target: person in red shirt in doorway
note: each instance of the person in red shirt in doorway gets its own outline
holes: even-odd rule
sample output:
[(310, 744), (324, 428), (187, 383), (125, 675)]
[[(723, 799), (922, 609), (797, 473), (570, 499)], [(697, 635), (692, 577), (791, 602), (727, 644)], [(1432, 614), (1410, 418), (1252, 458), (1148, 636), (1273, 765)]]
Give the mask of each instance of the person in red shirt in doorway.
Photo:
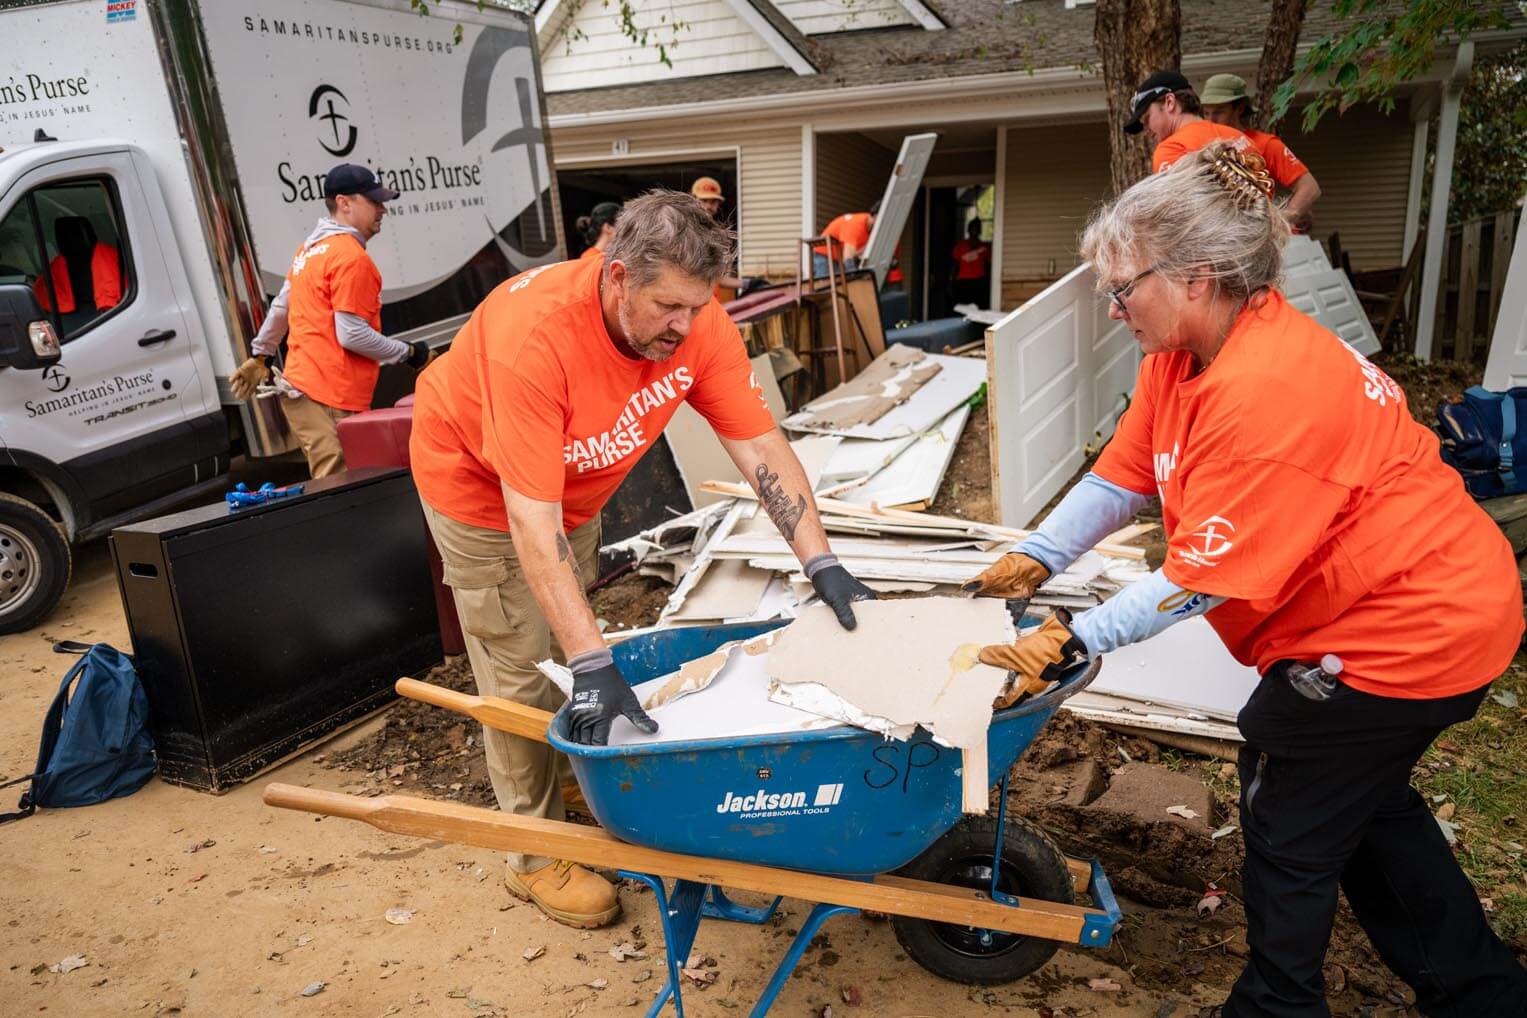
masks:
[(1012, 645), (983, 648), (980, 660), (1014, 672), (1004, 703), (1042, 686), (1066, 664), (1145, 640), (1184, 619), (1203, 616), (1237, 660), (1260, 670), (1261, 681), (1239, 714), (1240, 817), (1246, 852), (1242, 875), (1250, 957), (1219, 1014), (1227, 1018), (1329, 1018), (1322, 967), (1341, 891), (1383, 960), (1415, 991), (1418, 1010), (1427, 1015), (1522, 1015), (1527, 973), (1494, 932), (1425, 801), (1409, 784), (1413, 766), (1445, 728), (1474, 716), (1493, 681), (1509, 666), (1523, 633), (1522, 592), (1510, 544), (1440, 457), (1438, 437), (1413, 419), (1400, 386), (1335, 335), (1291, 306), (1277, 288), (1288, 228), (1268, 192), (1260, 157), (1218, 141), (1135, 185), (1097, 214), (1083, 235), (1080, 255), (1094, 266), (1113, 318), (1130, 329), (1144, 353), (1132, 402), (1094, 467), (1020, 546), (967, 586), (983, 594), (1019, 598), (1157, 499), (1168, 544), (1163, 566), (1099, 606), (1070, 616), (1061, 609)]
[(1152, 171), (1158, 173), (1189, 152), (1195, 151), (1216, 140), (1227, 140), (1237, 147), (1246, 147), (1250, 144), (1241, 131), (1204, 119), (1200, 101), (1187, 79), (1177, 71), (1164, 70), (1151, 75), (1137, 89), (1131, 101), (1132, 117), (1123, 127), (1124, 133), (1137, 134), (1143, 131), (1155, 142), (1152, 158)]
[(234, 398), (249, 399), (268, 378), (284, 333), (288, 350), (277, 384), (282, 413), (303, 451), (313, 478), (326, 477), (346, 469), (336, 422), (347, 416), (370, 408), (382, 364), (404, 363), (420, 369), (435, 356), (424, 340), (406, 343), (381, 334), (381, 275), (365, 247), (381, 230), (387, 202), (398, 198), (399, 191), (383, 187), (369, 168), (354, 164), (339, 164), (324, 177), (326, 214), (297, 250), (284, 283), (251, 345), (251, 354), (228, 379)]
[[(615, 664), (584, 593), (596, 574), (601, 509), (685, 401), (705, 418), (802, 564), (806, 576), (846, 629), (855, 628), (852, 602), (874, 598), (832, 555), (803, 468), (770, 414), (738, 330), (710, 293), (731, 259), (732, 235), (687, 194), (657, 190), (627, 203), (603, 258), (564, 262), (524, 272), (493, 290), (418, 384), (410, 443), (411, 468), (459, 613), (478, 692), (553, 711), (564, 699), (535, 664), (551, 656), (564, 657), (574, 676), (568, 735), (576, 743), (605, 745), (616, 722), (656, 731)], [(508, 858), (504, 880), (510, 891), (559, 921), (582, 928), (607, 924), (620, 913), (616, 888), (595, 873), (566, 861), (515, 854)], [(572, 779), (568, 763), (546, 744), (490, 729), (483, 732), (490, 776), (500, 809), (521, 815), (563, 819), (562, 784)]]
[(956, 304), (974, 304), (982, 309), (990, 302), (990, 270), (992, 249), (990, 244), (981, 240), (982, 222), (977, 217), (967, 224), (966, 237), (957, 242), (952, 251), (952, 287)]
[(1296, 232), (1307, 233), (1312, 223), (1311, 209), (1322, 192), (1313, 174), (1280, 138), (1270, 133), (1251, 128), (1252, 108), (1244, 80), (1235, 74), (1215, 74), (1208, 79), (1200, 96), (1204, 115), (1208, 120), (1242, 131), (1261, 155), (1273, 180), (1282, 188), (1291, 192), (1284, 206), (1284, 210)]

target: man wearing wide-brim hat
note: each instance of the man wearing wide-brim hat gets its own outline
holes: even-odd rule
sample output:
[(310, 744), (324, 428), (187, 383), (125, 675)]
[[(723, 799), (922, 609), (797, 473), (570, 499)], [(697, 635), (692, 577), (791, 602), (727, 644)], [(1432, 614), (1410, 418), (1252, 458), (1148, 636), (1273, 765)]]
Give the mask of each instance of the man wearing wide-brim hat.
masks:
[(1250, 126), (1254, 114), (1244, 78), (1233, 74), (1223, 73), (1210, 76), (1199, 96), (1206, 119), (1241, 131), (1261, 155), (1272, 177), (1280, 187), (1291, 192), (1283, 208), (1297, 232), (1308, 232), (1312, 219), (1311, 210), (1322, 191), (1309, 169), (1281, 139), (1270, 133), (1255, 129)]

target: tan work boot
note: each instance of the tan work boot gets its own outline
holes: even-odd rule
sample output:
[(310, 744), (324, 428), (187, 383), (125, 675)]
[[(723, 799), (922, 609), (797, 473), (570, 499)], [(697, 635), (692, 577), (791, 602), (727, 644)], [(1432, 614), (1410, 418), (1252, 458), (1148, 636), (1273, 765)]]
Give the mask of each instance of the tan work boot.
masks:
[(609, 924), (621, 914), (616, 886), (580, 865), (564, 860), (556, 860), (528, 873), (520, 873), (506, 864), (505, 882), (509, 891), (522, 900), (530, 901), (550, 917), (569, 926), (592, 929)]

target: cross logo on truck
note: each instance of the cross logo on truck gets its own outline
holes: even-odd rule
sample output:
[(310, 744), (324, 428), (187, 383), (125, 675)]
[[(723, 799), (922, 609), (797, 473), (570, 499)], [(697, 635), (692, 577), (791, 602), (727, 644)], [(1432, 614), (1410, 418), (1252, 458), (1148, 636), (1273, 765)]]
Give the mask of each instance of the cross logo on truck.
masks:
[[(354, 150), (358, 136), (358, 130), (349, 120), (347, 114), (334, 106), (336, 96), (348, 109), (348, 100), (339, 89), (330, 85), (324, 84), (317, 87), (310, 96), (308, 116), (328, 123), (327, 133), (332, 132), (334, 144), (330, 146), (321, 133), (318, 139), (320, 146), (333, 156), (344, 157)], [(324, 112), (320, 113), (321, 104)]]

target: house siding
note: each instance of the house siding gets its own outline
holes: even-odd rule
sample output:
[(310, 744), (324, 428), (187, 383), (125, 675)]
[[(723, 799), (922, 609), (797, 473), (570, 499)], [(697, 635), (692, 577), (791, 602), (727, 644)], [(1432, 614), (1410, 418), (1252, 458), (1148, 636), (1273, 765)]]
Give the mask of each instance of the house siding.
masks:
[[(739, 154), (742, 272), (746, 275), (767, 275), (777, 278), (793, 278), (799, 263), (798, 242), (802, 218), (801, 131), (799, 125), (776, 125), (750, 129), (733, 127), (697, 129), (689, 125), (667, 123), (592, 130), (558, 129), (553, 136), (553, 152), (559, 169), (582, 169), (599, 163), (637, 165), (645, 161), (669, 163), (686, 161), (683, 152), (738, 147)], [(617, 160), (609, 158), (614, 140), (624, 139), (630, 147), (627, 155)], [(643, 153), (652, 153), (652, 160), (643, 160)]]
[[(781, 67), (785, 63), (756, 32), (743, 22), (724, 0), (634, 0), (637, 27), (650, 33), (647, 46), (634, 45), (622, 32), (615, 9), (590, 1), (577, 11), (566, 31), (555, 31), (544, 41), (541, 62), (544, 89), (549, 93)], [(664, 45), (671, 67), (659, 61), (658, 43)]]

